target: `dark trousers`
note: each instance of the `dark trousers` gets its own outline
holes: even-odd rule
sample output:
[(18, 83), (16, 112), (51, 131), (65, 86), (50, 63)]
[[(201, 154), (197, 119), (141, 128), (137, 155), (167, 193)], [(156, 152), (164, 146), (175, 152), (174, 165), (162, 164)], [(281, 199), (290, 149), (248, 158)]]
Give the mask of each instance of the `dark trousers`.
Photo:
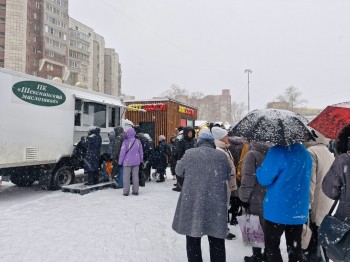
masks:
[(180, 177), (176, 175), (177, 183), (177, 187), (182, 188), (183, 183), (184, 179), (184, 177)]
[(312, 232), (312, 233), (309, 245), (307, 249), (308, 250), (304, 250), (304, 255), (307, 261), (310, 262), (323, 262), (322, 256), (321, 254), (320, 247), (318, 243), (318, 231), (319, 227), (313, 222), (310, 223), (310, 228)]
[(88, 173), (88, 179), (87, 183), (90, 184), (98, 184), (99, 182), (99, 175), (98, 171), (94, 171), (90, 172), (86, 172)]
[(171, 173), (174, 177), (176, 175), (175, 171), (176, 163), (175, 161), (171, 161), (170, 164)]
[(241, 202), (239, 198), (240, 197), (232, 196), (230, 198), (230, 208), (228, 212), (232, 214), (231, 219), (231, 221), (236, 221), (237, 216), (239, 215), (239, 211), (241, 207)]
[[(226, 262), (225, 241), (224, 239), (221, 239), (210, 236), (208, 236), (209, 245), (210, 249), (210, 261), (213, 262)], [(201, 242), (201, 238), (196, 237), (186, 236), (186, 246), (187, 252), (188, 262), (202, 262)]]
[(285, 233), (289, 262), (302, 262), (301, 236), (302, 232), (302, 225), (287, 225), (275, 223), (271, 222), (272, 221), (265, 220), (265, 231), (264, 235), (265, 239), (265, 251), (267, 255), (269, 262), (283, 262), (279, 246), (280, 246), (280, 239), (283, 233)]

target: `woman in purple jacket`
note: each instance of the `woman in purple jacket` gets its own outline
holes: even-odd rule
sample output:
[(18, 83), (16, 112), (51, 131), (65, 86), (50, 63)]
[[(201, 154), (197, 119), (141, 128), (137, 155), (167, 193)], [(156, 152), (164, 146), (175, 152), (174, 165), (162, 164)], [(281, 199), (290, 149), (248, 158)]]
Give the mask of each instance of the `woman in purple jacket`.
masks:
[(138, 175), (139, 167), (143, 160), (143, 151), (141, 141), (135, 138), (136, 131), (132, 128), (131, 128), (126, 131), (125, 135), (125, 139), (122, 144), (118, 163), (123, 166), (123, 194), (128, 197), (130, 189), (130, 176), (132, 176), (133, 187), (132, 188), (132, 195), (138, 195), (139, 187), (139, 179)]

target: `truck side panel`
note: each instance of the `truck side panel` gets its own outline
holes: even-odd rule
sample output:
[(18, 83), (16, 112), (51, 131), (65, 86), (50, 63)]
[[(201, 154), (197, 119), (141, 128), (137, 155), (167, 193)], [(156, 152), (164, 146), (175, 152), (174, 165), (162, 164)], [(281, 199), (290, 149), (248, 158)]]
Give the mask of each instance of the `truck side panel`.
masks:
[[(55, 163), (63, 155), (70, 155), (73, 150), (74, 118), (74, 97), (71, 90), (64, 87), (55, 87), (65, 94), (65, 102), (56, 106), (43, 106), (30, 103), (21, 99), (14, 93), (13, 88), (14, 85), (23, 81), (31, 81), (30, 77), (25, 78), (18, 75), (5, 73), (0, 71), (0, 119), (1, 123), (0, 150), (0, 168), (51, 163)], [(38, 88), (45, 88), (45, 82), (43, 86), (38, 84)], [(32, 81), (39, 81), (35, 77)]]

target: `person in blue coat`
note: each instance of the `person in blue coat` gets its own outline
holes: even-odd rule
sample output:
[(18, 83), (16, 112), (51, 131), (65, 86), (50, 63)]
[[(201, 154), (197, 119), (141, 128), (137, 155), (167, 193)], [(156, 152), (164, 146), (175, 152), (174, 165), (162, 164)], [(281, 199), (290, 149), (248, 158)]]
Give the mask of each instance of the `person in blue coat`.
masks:
[(270, 262), (283, 262), (279, 247), (281, 235), (285, 232), (289, 262), (293, 262), (302, 261), (301, 237), (302, 233), (302, 225), (308, 220), (309, 204), (309, 193), (312, 165), (312, 160), (310, 155), (304, 146), (300, 143), (296, 143), (285, 147), (277, 145), (270, 148), (261, 166), (256, 171), (258, 182), (267, 189), (266, 195), (264, 199), (263, 210), (263, 215), (265, 219), (265, 251)]

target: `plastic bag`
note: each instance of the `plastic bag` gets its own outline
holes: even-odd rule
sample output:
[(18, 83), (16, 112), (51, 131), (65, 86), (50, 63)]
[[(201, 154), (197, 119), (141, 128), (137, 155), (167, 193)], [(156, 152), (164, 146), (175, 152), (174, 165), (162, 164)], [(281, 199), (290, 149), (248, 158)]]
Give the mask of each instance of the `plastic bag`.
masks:
[(238, 223), (241, 231), (242, 233), (242, 238), (244, 245), (255, 247), (264, 248), (265, 244), (264, 243), (264, 233), (259, 220), (259, 216), (253, 215), (243, 215), (241, 216), (237, 216)]
[(105, 164), (106, 173), (109, 175), (107, 176), (111, 176), (112, 174), (112, 170), (113, 164), (112, 166), (112, 161), (107, 161)]

